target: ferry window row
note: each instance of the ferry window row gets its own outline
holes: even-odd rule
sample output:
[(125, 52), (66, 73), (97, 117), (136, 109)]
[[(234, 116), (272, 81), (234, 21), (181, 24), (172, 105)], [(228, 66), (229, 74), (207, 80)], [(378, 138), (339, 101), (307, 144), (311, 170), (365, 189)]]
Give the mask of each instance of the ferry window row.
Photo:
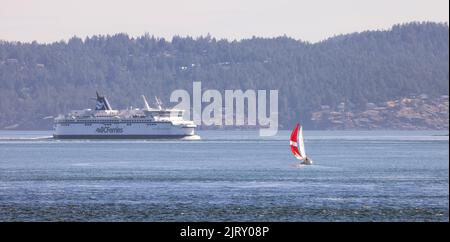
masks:
[(126, 120), (128, 121), (120, 120), (87, 120), (89, 121), (83, 120), (63, 120), (61, 121), (57, 121), (57, 123), (146, 123), (153, 122), (155, 121), (147, 120)]
[[(68, 126), (71, 124), (83, 124), (86, 126), (90, 126), (95, 123), (101, 124), (104, 125), (112, 125), (112, 123), (110, 122), (104, 121), (106, 122), (57, 122), (62, 126)], [(156, 125), (156, 122), (114, 122), (117, 124), (127, 124), (125, 125), (130, 126), (133, 124), (141, 123), (143, 124), (152, 125)]]

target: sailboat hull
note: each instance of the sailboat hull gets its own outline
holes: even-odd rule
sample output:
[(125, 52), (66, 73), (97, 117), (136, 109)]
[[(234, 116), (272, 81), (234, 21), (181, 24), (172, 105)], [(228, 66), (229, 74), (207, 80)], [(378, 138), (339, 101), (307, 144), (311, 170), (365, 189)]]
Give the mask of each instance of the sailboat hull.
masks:
[(313, 161), (309, 159), (306, 159), (302, 161), (301, 164), (304, 165), (312, 165), (313, 163)]

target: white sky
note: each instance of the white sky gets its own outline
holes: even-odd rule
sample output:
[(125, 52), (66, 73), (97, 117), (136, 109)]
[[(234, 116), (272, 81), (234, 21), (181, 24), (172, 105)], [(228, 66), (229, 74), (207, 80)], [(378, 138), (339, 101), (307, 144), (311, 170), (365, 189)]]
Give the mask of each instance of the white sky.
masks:
[(250, 0), (101, 0), (0, 0), (0, 40), (50, 42), (68, 39), (75, 35), (82, 38), (98, 34), (111, 34), (123, 32), (135, 37), (147, 32), (152, 35), (169, 39), (174, 35), (191, 36), (195, 37), (209, 33), (215, 38), (240, 39), (254, 36), (269, 37), (284, 35), (312, 42), (318, 41), (334, 35), (374, 29), (387, 29), (394, 24), (415, 21), (449, 22), (449, 0), (443, 0)]

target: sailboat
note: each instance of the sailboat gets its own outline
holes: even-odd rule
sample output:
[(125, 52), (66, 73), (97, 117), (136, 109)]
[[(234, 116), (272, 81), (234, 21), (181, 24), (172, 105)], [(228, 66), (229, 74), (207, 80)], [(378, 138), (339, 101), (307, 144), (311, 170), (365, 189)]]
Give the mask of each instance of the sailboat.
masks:
[(306, 155), (303, 137), (302, 127), (298, 122), (296, 126), (293, 130), (290, 137), (290, 148), (293, 154), (297, 159), (301, 160), (301, 165), (312, 165), (313, 161)]

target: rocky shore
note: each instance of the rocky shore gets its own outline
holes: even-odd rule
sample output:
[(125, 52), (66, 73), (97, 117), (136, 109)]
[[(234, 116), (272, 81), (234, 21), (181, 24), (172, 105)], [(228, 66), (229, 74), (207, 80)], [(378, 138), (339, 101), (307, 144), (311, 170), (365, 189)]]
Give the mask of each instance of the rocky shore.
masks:
[(322, 106), (320, 110), (312, 113), (311, 120), (317, 129), (388, 129), (411, 130), (423, 130), (427, 129), (438, 130), (449, 130), (449, 96), (445, 95), (437, 98), (430, 98), (425, 94), (420, 94), (380, 103), (367, 103), (364, 110), (353, 111), (346, 109), (346, 104), (342, 103), (333, 109), (327, 106)]

